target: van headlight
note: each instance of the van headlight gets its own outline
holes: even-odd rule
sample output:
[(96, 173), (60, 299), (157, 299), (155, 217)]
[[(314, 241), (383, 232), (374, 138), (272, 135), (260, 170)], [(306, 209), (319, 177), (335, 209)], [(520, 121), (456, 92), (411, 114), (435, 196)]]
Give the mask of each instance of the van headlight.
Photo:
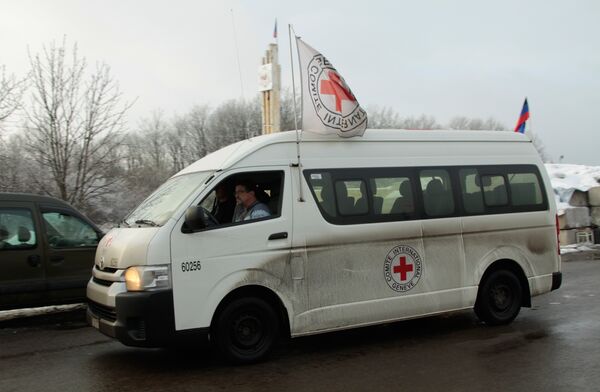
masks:
[(126, 270), (125, 275), (126, 287), (128, 291), (148, 291), (162, 289), (167, 289), (171, 288), (170, 265), (155, 265), (151, 266), (136, 266), (130, 267)]

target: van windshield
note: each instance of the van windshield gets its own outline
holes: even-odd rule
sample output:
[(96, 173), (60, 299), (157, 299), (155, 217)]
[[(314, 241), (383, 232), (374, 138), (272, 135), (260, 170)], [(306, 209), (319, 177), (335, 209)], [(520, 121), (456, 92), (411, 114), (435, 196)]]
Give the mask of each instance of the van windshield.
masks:
[(169, 179), (157, 189), (148, 197), (132, 212), (126, 217), (123, 223), (129, 226), (135, 225), (156, 226), (161, 226), (171, 217), (174, 212), (187, 197), (195, 190), (205, 182), (208, 177), (212, 172), (194, 172)]

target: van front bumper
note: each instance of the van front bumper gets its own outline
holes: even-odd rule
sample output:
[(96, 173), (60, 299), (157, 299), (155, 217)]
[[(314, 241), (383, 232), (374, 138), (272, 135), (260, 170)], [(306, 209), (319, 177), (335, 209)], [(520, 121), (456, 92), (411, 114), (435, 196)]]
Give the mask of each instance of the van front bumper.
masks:
[(175, 328), (172, 290), (162, 290), (158, 291), (138, 292), (126, 292), (118, 294), (115, 298), (115, 309), (90, 301), (88, 305), (87, 316), (88, 323), (104, 334), (117, 339), (125, 345), (140, 347), (163, 347), (175, 341)]

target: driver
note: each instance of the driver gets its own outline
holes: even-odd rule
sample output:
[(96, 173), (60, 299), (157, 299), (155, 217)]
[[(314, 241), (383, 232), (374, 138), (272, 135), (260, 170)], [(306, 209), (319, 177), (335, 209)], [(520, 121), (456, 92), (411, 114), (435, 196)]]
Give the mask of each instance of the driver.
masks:
[(217, 221), (221, 224), (228, 223), (232, 222), (232, 219), (234, 214), (234, 210), (236, 206), (236, 202), (230, 190), (224, 182), (216, 186), (215, 193), (215, 203), (211, 211), (211, 213)]
[(233, 221), (237, 222), (257, 219), (271, 216), (271, 212), (266, 204), (259, 201), (256, 196), (257, 186), (253, 183), (249, 181), (239, 181), (235, 187), (235, 195), (238, 205), (238, 207), (234, 215)]

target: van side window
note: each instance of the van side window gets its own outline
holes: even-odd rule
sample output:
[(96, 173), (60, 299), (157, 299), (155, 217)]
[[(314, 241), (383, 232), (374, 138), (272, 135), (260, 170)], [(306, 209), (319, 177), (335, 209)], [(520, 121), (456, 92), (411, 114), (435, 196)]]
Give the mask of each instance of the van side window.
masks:
[(455, 209), (450, 178), (448, 171), (443, 169), (429, 169), (420, 171), (421, 191), (422, 189), (425, 212), (429, 217), (439, 217), (452, 215)]
[(385, 178), (376, 178), (372, 179), (372, 188), (376, 191), (373, 198), (374, 212), (376, 215), (399, 214), (412, 214), (415, 212), (414, 195), (410, 179), (407, 177), (389, 177)]
[(502, 214), (547, 210), (548, 204), (541, 177), (536, 165), (472, 165), (474, 166), (392, 167), (321, 169), (306, 170), (304, 174), (313, 196), (325, 220), (336, 225), (346, 225), (426, 219), (445, 217)]
[(459, 169), (459, 175), (462, 198), (465, 211), (469, 214), (479, 214), (484, 212), (483, 194), (481, 188), (481, 181), (477, 169), (471, 168), (467, 169)]
[(328, 215), (332, 217), (337, 216), (336, 209), (335, 196), (333, 184), (330, 173), (326, 172), (317, 172), (315, 173), (310, 173), (309, 180), (309, 184), (321, 209)]
[[(358, 183), (354, 185), (354, 189), (358, 191), (355, 198), (354, 209), (356, 214), (364, 214), (368, 213), (369, 209), (369, 198), (367, 190), (367, 186), (364, 181), (360, 180), (355, 182)], [(358, 186), (358, 188), (355, 187)]]
[(541, 205), (543, 201), (542, 193), (538, 178), (534, 173), (508, 173), (508, 177), (511, 195), (511, 204), (514, 206)]
[(48, 241), (51, 248), (69, 248), (90, 247), (97, 246), (99, 240), (98, 235), (94, 229), (85, 222), (76, 217), (63, 212), (53, 211), (47, 211), (42, 213)]
[(4, 250), (31, 249), (36, 247), (37, 243), (37, 238), (31, 211), (29, 209), (15, 208), (7, 208), (5, 209), (0, 209), (0, 251)]
[(484, 201), (486, 205), (491, 207), (496, 206), (502, 206), (508, 204), (508, 199), (507, 188), (505, 182), (504, 176), (500, 175), (482, 175), (481, 179), (484, 196)]
[(366, 214), (368, 211), (368, 207), (366, 185), (364, 181), (360, 180), (340, 180), (335, 182), (336, 204), (341, 215), (355, 215)]

